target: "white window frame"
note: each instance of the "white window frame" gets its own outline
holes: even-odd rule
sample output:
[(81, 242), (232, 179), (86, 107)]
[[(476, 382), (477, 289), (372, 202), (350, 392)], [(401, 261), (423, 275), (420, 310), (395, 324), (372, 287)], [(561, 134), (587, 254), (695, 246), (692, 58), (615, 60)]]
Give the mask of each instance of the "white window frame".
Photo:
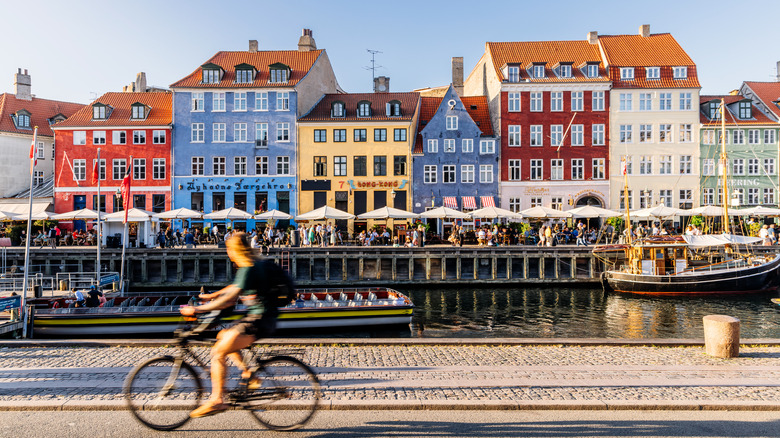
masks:
[(748, 144), (753, 145), (761, 144), (760, 143), (760, 130), (756, 129), (749, 129), (747, 133), (748, 140)]
[(673, 124), (659, 124), (659, 138), (658, 143), (673, 143)]
[(705, 176), (714, 176), (715, 174), (715, 159), (711, 158), (704, 158), (702, 164), (702, 175)]
[(277, 132), (276, 141), (279, 142), (290, 142), (290, 122), (277, 122), (276, 127)]
[(530, 180), (535, 181), (539, 181), (543, 180), (543, 166), (544, 160), (540, 159), (530, 159)]
[(550, 112), (559, 112), (563, 111), (563, 92), (559, 91), (550, 92)]
[(276, 92), (276, 106), (275, 111), (290, 111), (290, 92)]
[(584, 158), (575, 158), (571, 160), (571, 180), (585, 180), (584, 167)]
[(233, 111), (236, 112), (243, 112), (247, 111), (247, 92), (234, 92)]
[(592, 91), (592, 111), (605, 111), (605, 91)]
[(592, 124), (592, 146), (601, 146), (605, 145), (605, 124)]
[(491, 139), (482, 139), (484, 140), (480, 140), (480, 153), (481, 155), (490, 154), (495, 154), (496, 150), (495, 149), (495, 141)]
[(457, 130), (458, 128), (458, 117), (456, 116), (446, 116), (446, 130)]
[(584, 125), (580, 124), (571, 124), (571, 146), (584, 146)]
[(234, 143), (244, 143), (248, 142), (247, 123), (234, 123), (234, 127), (233, 140)]
[(255, 123), (255, 148), (267, 148), (269, 141), (269, 132), (268, 123), (263, 122), (261, 123)]
[(619, 111), (633, 111), (633, 94), (629, 92), (627, 93), (619, 93)]
[(639, 93), (639, 111), (652, 111), (652, 93)]
[(446, 153), (454, 153), (456, 152), (456, 148), (455, 139), (444, 139), (443, 142), (443, 151)]
[(93, 144), (96, 145), (105, 145), (106, 143), (106, 131), (93, 131)]
[(684, 175), (688, 175), (693, 174), (693, 155), (681, 155), (679, 158), (680, 162), (679, 163), (679, 174)]
[(679, 127), (680, 143), (688, 143), (693, 141), (693, 135), (692, 124), (680, 124)]
[(226, 92), (212, 92), (212, 112), (226, 112)]
[(82, 181), (86, 180), (86, 159), (73, 159), (73, 181)]
[(775, 145), (777, 142), (776, 137), (777, 139), (777, 130), (773, 129), (764, 129), (764, 144), (769, 145)]
[(76, 145), (86, 145), (86, 131), (73, 131), (73, 144)]
[(226, 142), (226, 123), (213, 123), (212, 128), (212, 143), (222, 143)]
[(692, 108), (692, 93), (686, 92), (681, 92), (680, 95), (680, 99), (679, 103), (680, 105), (679, 109), (682, 110), (691, 110)]
[(543, 92), (530, 92), (530, 103), (529, 110), (532, 112), (543, 112)]
[(254, 111), (268, 111), (268, 92), (255, 92), (255, 106)]
[(269, 156), (255, 156), (255, 175), (268, 176), (270, 167), (269, 164)]
[(126, 131), (122, 130), (116, 130), (112, 132), (112, 144), (117, 145), (123, 145), (127, 143), (127, 140)]
[(733, 130), (732, 131), (732, 140), (731, 144), (737, 145), (741, 145), (745, 144), (745, 133), (743, 129), (735, 129)]
[(673, 67), (673, 79), (687, 79), (687, 67), (685, 66), (675, 66), (677, 67)]
[(467, 164), (465, 165), (461, 165), (461, 183), (465, 183), (469, 184), (474, 183), (475, 179), (475, 168), (473, 164)]
[(457, 184), (456, 171), (456, 165), (452, 164), (442, 164), (442, 184)]
[(672, 111), (672, 92), (667, 93), (659, 93), (659, 111)]
[(702, 143), (706, 145), (712, 145), (716, 144), (716, 141), (715, 130), (709, 129), (702, 131)]
[(563, 125), (550, 125), (550, 146), (555, 147), (562, 146), (563, 134)]
[(167, 138), (166, 130), (153, 130), (152, 134), (153, 140), (153, 144), (165, 144), (166, 142), (166, 136)]
[(222, 176), (226, 175), (226, 156), (216, 156), (212, 158), (212, 175), (217, 176)]
[(144, 130), (134, 130), (133, 133), (133, 144), (146, 144), (146, 131)]
[(550, 180), (564, 180), (564, 168), (563, 159), (550, 159)]
[(744, 159), (740, 158), (736, 158), (732, 160), (732, 174), (742, 176), (740, 175), (745, 175), (745, 168)]
[(430, 153), (438, 153), (438, 139), (428, 139), (427, 142), (427, 152)]
[(776, 174), (776, 169), (775, 162), (776, 162), (774, 158), (764, 158), (763, 161), (763, 170), (765, 175), (768, 175), (772, 176)]
[(494, 178), (493, 165), (489, 165), (480, 164), (480, 183), (484, 184), (488, 184), (493, 183)]
[(192, 92), (191, 95), (191, 112), (205, 112), (205, 93), (199, 92)]
[(633, 143), (633, 125), (619, 125), (619, 143), (626, 144)]
[(592, 180), (602, 180), (606, 179), (606, 158), (592, 158)]
[(646, 74), (646, 79), (651, 80), (661, 79), (660, 78), (660, 67), (647, 67), (645, 68)]
[(653, 175), (653, 157), (650, 155), (644, 155), (640, 156), (639, 167), (639, 175)]
[(166, 179), (167, 168), (166, 163), (166, 158), (153, 158), (153, 180), (162, 180)]
[(521, 147), (521, 125), (508, 125), (508, 134), (507, 143), (508, 147)]
[(247, 156), (234, 156), (234, 170), (233, 174), (236, 176), (247, 176)]
[(620, 70), (620, 80), (633, 80), (634, 78), (634, 68), (632, 67), (621, 67)]
[(462, 152), (465, 153), (473, 153), (474, 148), (473, 145), (473, 139), (462, 139)]
[(112, 180), (122, 180), (126, 176), (127, 170), (127, 159), (112, 159)]
[(146, 180), (146, 158), (133, 158), (133, 180)]
[(672, 175), (672, 155), (661, 155), (659, 159), (659, 175)]
[(571, 91), (571, 112), (579, 112), (583, 111), (584, 107), (584, 93), (581, 91)]
[(544, 145), (543, 136), (543, 125), (531, 125), (529, 129), (530, 134), (529, 141), (529, 146), (534, 147), (539, 147)]
[(748, 158), (747, 161), (747, 175), (756, 176), (756, 175), (760, 175), (760, 160), (757, 158)]
[(191, 176), (205, 176), (205, 157), (201, 156), (192, 156), (191, 159)]
[(522, 160), (518, 159), (508, 159), (508, 177), (509, 181), (520, 181), (522, 174), (522, 167), (521, 169)]
[(507, 95), (508, 108), (508, 112), (521, 112), (521, 93), (517, 92), (508, 92)]
[(775, 189), (773, 188), (763, 188), (762, 192), (762, 200), (764, 205), (774, 205), (775, 203)]
[(715, 189), (713, 188), (703, 188), (702, 191), (702, 204), (706, 206), (707, 205), (715, 205)]
[(424, 165), (424, 184), (437, 184), (437, 165)]

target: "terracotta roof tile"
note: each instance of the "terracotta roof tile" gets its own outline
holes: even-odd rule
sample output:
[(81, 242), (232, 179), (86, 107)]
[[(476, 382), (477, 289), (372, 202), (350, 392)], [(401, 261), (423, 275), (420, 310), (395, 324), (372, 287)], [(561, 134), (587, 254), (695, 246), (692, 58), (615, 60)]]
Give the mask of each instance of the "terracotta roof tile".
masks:
[[(303, 52), (295, 50), (286, 51), (261, 51), (255, 52), (241, 51), (237, 52), (229, 51), (220, 51), (202, 65), (213, 64), (220, 66), (224, 72), (220, 83), (202, 83), (202, 71), (200, 66), (189, 75), (171, 85), (171, 88), (245, 88), (268, 87), (288, 87), (296, 85), (300, 80), (304, 78), (324, 50), (318, 50)], [(281, 63), (290, 67), (291, 73), (287, 83), (270, 83), (269, 66), (277, 63)], [(258, 71), (252, 83), (236, 83), (235, 65), (246, 64), (253, 66)]]
[(768, 108), (768, 109), (774, 113), (776, 117), (780, 117), (780, 82), (750, 82), (746, 81), (745, 83)]
[[(639, 35), (611, 35), (599, 36), (599, 41), (603, 50), (605, 61), (609, 68), (609, 76), (613, 82), (613, 88), (700, 88), (695, 63), (674, 38), (671, 34), (663, 33), (643, 37)], [(619, 67), (635, 67), (634, 80), (624, 81), (620, 79)], [(646, 79), (645, 67), (661, 67), (659, 80), (651, 80)], [(676, 66), (685, 66), (688, 70), (686, 79), (674, 79), (672, 68)]]
[(30, 101), (17, 99), (15, 94), (5, 93), (0, 96), (0, 132), (6, 132), (33, 135), (32, 129), (17, 129), (11, 116), (20, 110), (27, 110), (31, 115), (30, 123), (31, 127), (39, 126), (38, 135), (53, 137), (53, 132), (49, 123), (49, 119), (59, 114), (69, 117), (85, 106), (81, 104), (51, 100), (34, 97)]
[[(463, 104), (470, 116), (478, 125), (482, 132), (482, 136), (493, 137), (493, 132), (487, 98), (486, 96), (465, 96), (460, 98)], [(413, 153), (418, 154), (423, 153), (423, 144), (421, 132), (425, 124), (427, 124), (435, 114), (441, 103), (443, 97), (426, 97), (424, 96), (420, 98), (420, 115), (418, 119), (418, 134), (416, 138)]]
[(687, 77), (684, 79), (673, 79), (673, 67), (660, 67), (660, 79), (646, 79), (646, 72), (644, 67), (635, 67), (634, 76), (635, 80), (620, 80), (620, 68), (616, 66), (609, 66), (609, 74), (613, 81), (613, 88), (700, 88), (700, 84), (698, 80), (695, 66), (687, 66)]
[[(299, 122), (327, 121), (336, 123), (346, 122), (407, 121), (411, 121), (415, 114), (418, 102), (420, 100), (419, 93), (411, 92), (403, 92), (399, 93), (358, 93), (326, 94), (309, 113), (300, 118)], [(357, 117), (357, 106), (360, 101), (370, 101), (372, 113), (371, 117)], [(401, 105), (401, 116), (389, 117), (386, 113), (386, 104), (395, 100), (399, 101)], [(331, 117), (331, 105), (336, 102), (343, 102), (345, 107), (345, 117)]]
[[(604, 82), (608, 81), (603, 65), (598, 46), (584, 41), (547, 41), (525, 42), (486, 42), (486, 51), (490, 53), (495, 70), (499, 80), (506, 80), (501, 69), (505, 64), (520, 64), (520, 79), (528, 79), (532, 82)], [(598, 78), (586, 78), (579, 67), (589, 62), (601, 64)], [(572, 78), (559, 78), (553, 71), (553, 66), (560, 63), (572, 63)], [(527, 70), (535, 63), (545, 62), (545, 78), (538, 79), (530, 77)]]
[[(730, 126), (776, 124), (776, 122), (760, 111), (756, 105), (752, 104), (752, 109), (751, 113), (752, 117), (750, 120), (742, 120), (737, 118), (734, 112), (734, 108), (729, 107), (731, 104), (745, 100), (751, 100), (741, 95), (706, 95), (700, 97), (700, 103), (702, 108), (706, 108), (705, 104), (713, 100), (719, 100), (724, 99), (728, 110), (726, 114), (726, 124)], [(700, 113), (700, 123), (709, 127), (716, 127), (720, 125), (720, 119), (710, 119), (703, 109)]]
[[(157, 126), (170, 125), (172, 121), (172, 93), (168, 92), (109, 92), (97, 99), (89, 105), (85, 106), (66, 120), (57, 125), (57, 128), (64, 127), (86, 127), (91, 126), (95, 127), (114, 126)], [(101, 103), (113, 107), (107, 120), (92, 120), (94, 103)], [(132, 110), (131, 105), (138, 102), (150, 107), (150, 111), (145, 120), (137, 120), (131, 119)]]

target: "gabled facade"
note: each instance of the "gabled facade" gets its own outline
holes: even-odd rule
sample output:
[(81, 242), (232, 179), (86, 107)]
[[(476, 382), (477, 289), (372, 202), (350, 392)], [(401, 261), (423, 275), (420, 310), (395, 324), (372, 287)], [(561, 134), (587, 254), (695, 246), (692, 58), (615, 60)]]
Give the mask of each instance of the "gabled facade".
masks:
[[(327, 205), (357, 215), (386, 206), (412, 211), (411, 151), (416, 132), (420, 98), (418, 92), (392, 93), (327, 94), (310, 112), (298, 120), (299, 136), (298, 188), (300, 192), (298, 209), (303, 213)], [(354, 234), (368, 228), (372, 223), (355, 219), (342, 224), (340, 228)]]
[(412, 156), (413, 212), (420, 213), (435, 207), (445, 206), (466, 211), (497, 204), (499, 156), (497, 141), (493, 134), (486, 96), (460, 97), (451, 84), (442, 97), (421, 97), (418, 133)]
[(739, 95), (726, 95), (722, 96), (700, 96), (701, 162), (701, 205), (723, 205), (722, 172), (719, 163), (722, 143), (720, 110), (721, 102), (725, 102), (725, 142), (728, 161), (728, 175), (729, 205), (748, 206), (760, 205), (774, 207), (778, 205), (777, 191), (778, 175), (777, 165), (779, 157), (778, 132), (780, 125), (765, 114), (747, 97)]
[[(297, 50), (275, 51), (258, 51), (256, 41), (250, 41), (249, 51), (239, 52), (219, 52), (189, 75), (173, 84), (175, 122), (173, 191), (175, 208), (184, 207), (207, 213), (233, 207), (252, 213), (275, 209), (297, 215), (296, 183), (298, 141), (296, 119), (310, 110), (324, 94), (340, 91), (325, 50), (317, 50), (310, 30), (305, 29)], [(237, 228), (254, 227), (254, 220), (247, 224), (236, 223)]]
[[(122, 210), (122, 200), (118, 192), (122, 180), (131, 168), (132, 174), (131, 194), (133, 207), (154, 212), (170, 210), (172, 205), (171, 192), (172, 97), (171, 92), (108, 92), (77, 112), (54, 128), (57, 144), (55, 178), (55, 211), (59, 213), (85, 208), (98, 209), (97, 184), (93, 184), (95, 164), (100, 147), (99, 177), (100, 181), (100, 210), (109, 213)], [(77, 227), (83, 227), (83, 223), (77, 223)]]

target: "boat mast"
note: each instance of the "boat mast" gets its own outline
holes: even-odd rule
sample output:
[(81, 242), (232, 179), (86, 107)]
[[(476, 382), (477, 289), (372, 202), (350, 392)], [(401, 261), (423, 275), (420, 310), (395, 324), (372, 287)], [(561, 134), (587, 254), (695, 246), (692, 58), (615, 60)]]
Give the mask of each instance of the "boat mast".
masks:
[(628, 155), (623, 159), (622, 166), (622, 170), (624, 177), (624, 201), (625, 207), (626, 223), (628, 228), (627, 239), (627, 243), (630, 245), (632, 242), (632, 235), (629, 208), (628, 186), (627, 165)]
[(728, 202), (729, 200), (728, 193), (727, 179), (728, 169), (728, 161), (726, 151), (725, 110), (725, 99), (721, 99), (720, 116), (721, 114), (721, 143), (720, 166), (722, 182), (723, 202), (723, 232), (728, 234), (729, 230)]

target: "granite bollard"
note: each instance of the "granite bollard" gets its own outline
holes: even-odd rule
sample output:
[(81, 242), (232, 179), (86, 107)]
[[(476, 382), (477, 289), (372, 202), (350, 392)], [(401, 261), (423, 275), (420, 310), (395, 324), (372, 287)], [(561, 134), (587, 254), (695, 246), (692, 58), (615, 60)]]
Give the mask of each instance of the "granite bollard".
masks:
[(723, 315), (708, 315), (703, 317), (705, 344), (705, 350), (707, 354), (715, 357), (726, 358), (733, 358), (739, 356), (740, 320), (734, 317)]

